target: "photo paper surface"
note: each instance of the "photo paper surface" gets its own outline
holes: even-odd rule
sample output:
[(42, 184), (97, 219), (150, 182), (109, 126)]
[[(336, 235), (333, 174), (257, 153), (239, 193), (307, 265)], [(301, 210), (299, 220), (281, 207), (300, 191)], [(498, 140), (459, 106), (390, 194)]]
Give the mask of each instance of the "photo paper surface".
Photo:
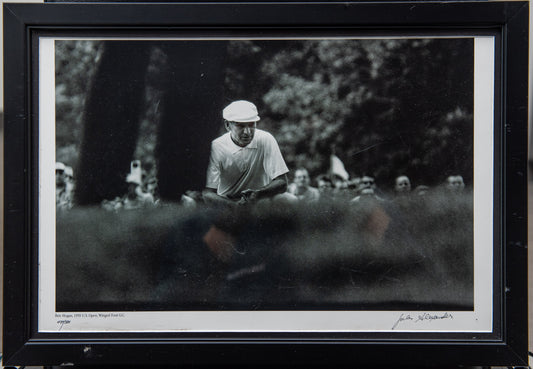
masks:
[[(495, 40), (492, 36), (331, 37), (119, 39), (115, 38), (40, 38), (39, 63), (39, 206), (39, 332), (491, 332), (493, 328), (493, 234), (493, 230)], [(281, 180), (285, 186), (264, 190)]]

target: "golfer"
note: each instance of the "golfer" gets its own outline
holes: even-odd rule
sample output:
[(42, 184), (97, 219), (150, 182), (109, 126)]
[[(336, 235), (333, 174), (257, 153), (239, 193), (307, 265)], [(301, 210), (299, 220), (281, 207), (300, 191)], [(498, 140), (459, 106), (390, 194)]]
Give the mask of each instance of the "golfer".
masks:
[(223, 110), (223, 116), (226, 133), (213, 141), (211, 147), (210, 161), (208, 165), (206, 187), (203, 194), (205, 202), (217, 202), (245, 204), (262, 199), (272, 198), (277, 195), (284, 194), (287, 188), (287, 176), (288, 170), (276, 140), (270, 133), (257, 128), (257, 123), (260, 119), (256, 106), (250, 102), (242, 100), (233, 102)]

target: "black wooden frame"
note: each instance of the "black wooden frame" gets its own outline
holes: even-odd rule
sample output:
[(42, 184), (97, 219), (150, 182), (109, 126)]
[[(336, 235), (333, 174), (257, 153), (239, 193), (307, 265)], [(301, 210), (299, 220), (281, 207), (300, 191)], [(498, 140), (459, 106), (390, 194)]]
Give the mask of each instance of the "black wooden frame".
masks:
[[(288, 363), (314, 365), (373, 364), (440, 365), (527, 365), (527, 205), (528, 5), (525, 1), (504, 2), (470, 2), (354, 3), (342, 2), (320, 3), (272, 3), (48, 4), (4, 4), (5, 105), (4, 316), (4, 365), (117, 364), (175, 364), (208, 365), (269, 364), (278, 366)], [(426, 335), (374, 337), (364, 338), (330, 334), (292, 334), (280, 335), (248, 334), (149, 335), (132, 332), (127, 334), (40, 334), (36, 331), (37, 307), (35, 292), (37, 273), (37, 161), (38, 124), (34, 66), (37, 58), (34, 41), (36, 34), (60, 32), (85, 35), (106, 31), (133, 37), (175, 30), (187, 31), (200, 29), (206, 32), (216, 29), (257, 31), (290, 29), (302, 32), (343, 29), (382, 32), (392, 31), (485, 32), (497, 35), (496, 60), (496, 122), (502, 122), (495, 128), (495, 242), (495, 294), (502, 297), (495, 309), (495, 324), (498, 334), (469, 339), (443, 334), (429, 340)]]

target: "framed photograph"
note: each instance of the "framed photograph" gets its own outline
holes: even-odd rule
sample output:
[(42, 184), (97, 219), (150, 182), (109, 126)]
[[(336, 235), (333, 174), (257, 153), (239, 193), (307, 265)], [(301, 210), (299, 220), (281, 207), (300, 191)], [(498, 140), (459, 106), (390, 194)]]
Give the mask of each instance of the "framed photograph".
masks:
[(495, 2), (239, 3), (4, 4), (5, 106), (4, 365), (205, 365), (362, 364), (527, 366), (527, 263), (528, 1)]

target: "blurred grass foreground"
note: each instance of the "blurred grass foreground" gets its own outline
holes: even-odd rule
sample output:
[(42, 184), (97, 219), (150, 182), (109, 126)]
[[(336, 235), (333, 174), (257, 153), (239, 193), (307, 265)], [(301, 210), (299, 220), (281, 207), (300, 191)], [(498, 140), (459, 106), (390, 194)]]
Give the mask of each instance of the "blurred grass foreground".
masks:
[(473, 212), (471, 191), (458, 194), (440, 193), (400, 200), (282, 206), (267, 204), (250, 209), (227, 210), (203, 208), (189, 209), (175, 205), (166, 205), (155, 208), (118, 212), (111, 212), (95, 207), (79, 207), (57, 215), (57, 311), (204, 310), (310, 310), (314, 309), (431, 310), (473, 310)]

